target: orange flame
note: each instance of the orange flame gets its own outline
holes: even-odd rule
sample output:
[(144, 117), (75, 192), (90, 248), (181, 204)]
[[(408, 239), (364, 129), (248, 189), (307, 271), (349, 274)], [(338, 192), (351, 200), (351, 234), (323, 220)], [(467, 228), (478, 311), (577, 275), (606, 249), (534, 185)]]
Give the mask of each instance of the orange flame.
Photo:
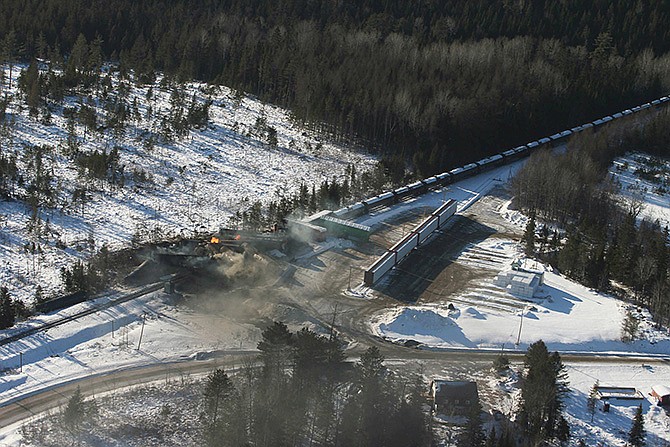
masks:
[(241, 234), (240, 236), (239, 234), (235, 236), (234, 239), (235, 240), (240, 240), (241, 238)]
[(217, 237), (215, 236), (212, 236), (210, 240), (210, 243), (214, 244), (218, 244), (220, 241), (221, 240)]

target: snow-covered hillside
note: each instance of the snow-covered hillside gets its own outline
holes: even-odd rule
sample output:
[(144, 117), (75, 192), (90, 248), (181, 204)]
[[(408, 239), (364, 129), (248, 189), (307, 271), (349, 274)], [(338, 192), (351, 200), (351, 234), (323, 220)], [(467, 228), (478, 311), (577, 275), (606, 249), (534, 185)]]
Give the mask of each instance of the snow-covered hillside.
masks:
[[(110, 95), (124, 94), (123, 102), (128, 105), (127, 123), (122, 133), (110, 128), (95, 130), (87, 129), (80, 118), (68, 120), (64, 109), (79, 111), (83, 106), (95, 110), (99, 129), (109, 122), (110, 109), (99, 99), (100, 93), (65, 98), (65, 107), (50, 103), (51, 117), (31, 117), (17, 86), (20, 68), (14, 67), (11, 90), (6, 77), (4, 89), (13, 99), (7, 108), (0, 140), (0, 155), (9, 156), (15, 153), (19, 170), (29, 170), (28, 164), (35, 161), (25, 155), (28, 147), (47, 145), (54, 147), (43, 158), (43, 170), (51, 175), (56, 198), (52, 208), (40, 202), (37, 216), (25, 202), (0, 201), (0, 284), (7, 286), (13, 296), (29, 302), (34, 294), (36, 285), (41, 284), (47, 294), (57, 292), (60, 287), (59, 269), (79, 259), (85, 259), (105, 245), (113, 249), (127, 245), (132, 238), (168, 237), (215, 230), (226, 224), (235, 212), (247, 208), (255, 201), (267, 202), (293, 191), (303, 182), (309, 186), (334, 177), (339, 178), (348, 164), (355, 164), (359, 173), (369, 169), (375, 162), (370, 155), (335, 144), (293, 122), (288, 112), (226, 88), (217, 88), (190, 82), (180, 92), (183, 103), (201, 105), (211, 100), (208, 125), (204, 128), (191, 130), (186, 136), (166, 142), (161, 126), (173, 107), (177, 85), (158, 80), (152, 85), (138, 86), (127, 80), (121, 86), (116, 76), (110, 76)], [(67, 152), (73, 134), (80, 153), (109, 152), (117, 146), (124, 179), (116, 184), (86, 176)], [(2, 66), (8, 78), (9, 69)]]

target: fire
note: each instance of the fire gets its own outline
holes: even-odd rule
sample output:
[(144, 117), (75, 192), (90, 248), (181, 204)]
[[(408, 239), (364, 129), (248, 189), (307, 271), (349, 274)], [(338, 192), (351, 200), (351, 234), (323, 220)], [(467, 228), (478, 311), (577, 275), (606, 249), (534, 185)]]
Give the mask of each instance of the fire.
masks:
[(210, 240), (210, 243), (214, 244), (218, 244), (220, 241), (221, 240), (217, 237), (215, 236), (212, 236)]
[(239, 240), (241, 239), (241, 235), (239, 234), (235, 236), (234, 239), (235, 240)]

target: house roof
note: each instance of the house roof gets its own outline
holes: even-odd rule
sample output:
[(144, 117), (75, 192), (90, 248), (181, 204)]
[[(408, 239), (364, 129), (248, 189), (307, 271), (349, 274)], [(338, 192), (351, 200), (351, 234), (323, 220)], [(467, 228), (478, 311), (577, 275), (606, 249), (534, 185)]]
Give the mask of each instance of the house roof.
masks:
[(456, 400), (465, 402), (467, 400), (474, 401), (478, 399), (477, 382), (455, 381), (434, 380), (435, 394), (434, 398), (436, 402), (440, 402)]
[(670, 396), (670, 387), (663, 385), (656, 385), (652, 387), (652, 391), (661, 397), (666, 396)]

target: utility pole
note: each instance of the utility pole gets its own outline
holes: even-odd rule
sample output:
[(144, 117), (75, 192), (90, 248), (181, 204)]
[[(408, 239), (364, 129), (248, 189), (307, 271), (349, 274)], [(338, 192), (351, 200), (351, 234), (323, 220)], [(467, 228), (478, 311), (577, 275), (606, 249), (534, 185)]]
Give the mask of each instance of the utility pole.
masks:
[(347, 291), (351, 291), (351, 284), (352, 270), (352, 266), (349, 266), (349, 272), (348, 287)]
[(22, 372), (23, 360), (23, 353), (21, 352), (19, 353), (20, 359), (20, 372)]
[(516, 343), (517, 347), (520, 343), (520, 338), (522, 329), (523, 317), (526, 310), (526, 308), (525, 306), (522, 310), (520, 322), (518, 335)]
[(139, 338), (137, 350), (140, 350), (141, 343), (143, 335), (144, 328), (146, 319), (146, 313), (143, 313), (142, 320), (142, 324), (140, 336)]
[(336, 318), (337, 313), (337, 309), (338, 303), (335, 303), (335, 305), (333, 313), (333, 318), (331, 324), (329, 339), (332, 340), (334, 335), (334, 326)]

